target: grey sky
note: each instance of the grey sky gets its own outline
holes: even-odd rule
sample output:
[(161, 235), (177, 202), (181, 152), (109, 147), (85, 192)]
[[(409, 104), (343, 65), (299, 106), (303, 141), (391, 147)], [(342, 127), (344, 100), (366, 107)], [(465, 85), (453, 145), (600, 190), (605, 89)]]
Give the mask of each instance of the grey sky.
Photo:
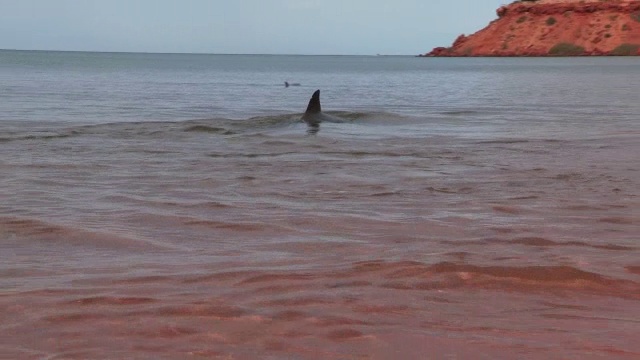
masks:
[(436, 46), (447, 46), (461, 33), (469, 34), (483, 27), (496, 17), (494, 10), (504, 2), (499, 0), (223, 0), (0, 0), (0, 49), (168, 52), (310, 54), (415, 54), (427, 52)]

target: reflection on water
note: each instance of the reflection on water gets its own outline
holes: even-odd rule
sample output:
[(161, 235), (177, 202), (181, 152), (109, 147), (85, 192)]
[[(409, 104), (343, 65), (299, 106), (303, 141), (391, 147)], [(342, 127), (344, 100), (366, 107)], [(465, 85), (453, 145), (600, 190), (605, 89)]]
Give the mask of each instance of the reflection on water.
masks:
[(312, 124), (314, 125), (308, 124), (307, 129), (307, 134), (310, 135), (316, 135), (320, 130), (320, 124)]

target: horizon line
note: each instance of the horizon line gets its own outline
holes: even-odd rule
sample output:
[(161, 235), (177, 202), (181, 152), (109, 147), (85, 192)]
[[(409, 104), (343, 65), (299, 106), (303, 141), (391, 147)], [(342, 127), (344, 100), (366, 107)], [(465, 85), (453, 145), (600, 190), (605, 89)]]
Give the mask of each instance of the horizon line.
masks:
[(57, 52), (80, 53), (94, 53), (117, 54), (146, 54), (169, 55), (220, 55), (229, 56), (240, 55), (257, 56), (255, 55), (264, 56), (373, 56), (371, 57), (380, 56), (418, 56), (415, 54), (340, 54), (313, 54), (291, 53), (219, 53), (197, 52), (165, 52), (143, 51), (117, 51), (95, 50), (63, 50), (41, 49), (16, 49), (0, 48), (0, 51), (33, 52)]

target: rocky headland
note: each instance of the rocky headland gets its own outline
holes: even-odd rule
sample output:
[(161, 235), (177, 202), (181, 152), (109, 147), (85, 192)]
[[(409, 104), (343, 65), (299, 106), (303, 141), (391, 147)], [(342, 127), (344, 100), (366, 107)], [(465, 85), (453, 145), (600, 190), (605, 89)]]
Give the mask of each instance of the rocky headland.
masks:
[(450, 47), (437, 47), (430, 52), (420, 56), (449, 56), (453, 57), (474, 56), (594, 56), (617, 55), (640, 55), (640, 1), (618, 0), (530, 0), (514, 2), (496, 9), (498, 18), (483, 29), (471, 35), (460, 35)]

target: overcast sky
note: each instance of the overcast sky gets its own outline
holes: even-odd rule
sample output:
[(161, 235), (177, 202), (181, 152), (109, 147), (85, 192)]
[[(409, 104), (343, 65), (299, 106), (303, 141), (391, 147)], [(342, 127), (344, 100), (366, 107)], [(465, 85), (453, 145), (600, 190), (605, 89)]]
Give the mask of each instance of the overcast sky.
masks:
[(495, 11), (505, 1), (497, 0), (0, 0), (0, 49), (161, 52), (307, 54), (416, 54), (430, 51), (434, 46), (449, 46), (458, 34), (475, 32), (496, 18)]

